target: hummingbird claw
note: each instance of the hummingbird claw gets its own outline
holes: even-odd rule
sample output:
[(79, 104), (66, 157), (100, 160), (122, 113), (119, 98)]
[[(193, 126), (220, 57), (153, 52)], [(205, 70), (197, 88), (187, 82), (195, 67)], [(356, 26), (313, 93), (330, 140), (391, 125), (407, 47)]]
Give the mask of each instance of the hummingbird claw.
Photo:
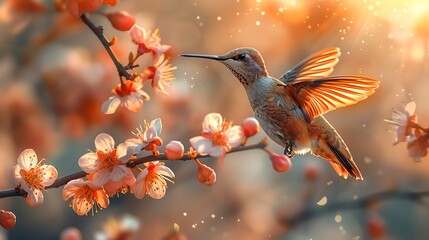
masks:
[(285, 149), (284, 150), (284, 154), (291, 158), (294, 155), (292, 149), (292, 145), (293, 145), (291, 141), (287, 140), (286, 143)]

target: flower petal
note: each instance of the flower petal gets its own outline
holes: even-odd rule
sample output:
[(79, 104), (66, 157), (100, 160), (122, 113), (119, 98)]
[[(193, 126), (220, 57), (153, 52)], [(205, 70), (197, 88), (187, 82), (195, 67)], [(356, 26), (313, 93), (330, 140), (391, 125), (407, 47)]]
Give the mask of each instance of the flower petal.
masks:
[(124, 98), (124, 103), (123, 103), (126, 108), (133, 112), (137, 112), (140, 111), (143, 106), (143, 99), (137, 93), (133, 92), (134, 93), (130, 93), (127, 97)]
[(118, 165), (114, 167), (113, 167), (111, 172), (110, 173), (110, 177), (109, 177), (111, 181), (117, 182), (125, 177), (127, 173), (127, 169), (129, 169), (124, 165)]
[(166, 166), (156, 166), (155, 169), (156, 169), (155, 171), (160, 174), (171, 178), (174, 178), (175, 176), (172, 170)]
[(97, 150), (105, 152), (109, 152), (113, 150), (115, 147), (115, 143), (113, 137), (108, 134), (104, 133), (100, 133), (95, 139), (95, 146)]
[(209, 132), (213, 132), (220, 131), (223, 123), (223, 120), (221, 114), (217, 113), (209, 113), (211, 114), (207, 114), (203, 121), (202, 127), (203, 125), (203, 131)]
[(160, 118), (156, 118), (158, 119), (154, 119), (150, 124), (150, 128), (154, 128), (158, 136), (161, 133), (162, 129), (162, 122)]
[(21, 169), (28, 170), (35, 167), (37, 165), (38, 159), (36, 154), (34, 150), (32, 149), (26, 149), (19, 155), (18, 160), (18, 165)]
[(13, 170), (13, 175), (14, 183), (18, 185), (19, 183), (20, 185), (20, 182), (22, 178), (22, 177), (20, 173), (21, 168), (20, 168), (18, 164), (14, 166), (12, 170)]
[(409, 115), (410, 116), (414, 114), (416, 107), (416, 103), (413, 101), (406, 104), (408, 105), (405, 106), (405, 110)]
[(119, 160), (122, 162), (126, 163), (131, 157), (133, 153), (134, 148), (130, 148), (129, 144), (125, 143), (120, 143), (122, 144), (119, 144), (116, 150), (116, 154)]
[(215, 146), (211, 148), (208, 153), (210, 156), (217, 157), (223, 157), (225, 154), (226, 150), (224, 146)]
[(62, 194), (63, 200), (67, 200), (71, 197), (73, 197), (78, 190), (83, 186), (85, 185), (85, 182), (80, 178), (71, 181), (67, 183), (63, 189)]
[(235, 125), (231, 127), (232, 128), (228, 131), (227, 136), (228, 140), (227, 141), (231, 148), (233, 148), (237, 147), (242, 144), (242, 143), (244, 139), (244, 132), (241, 126)]
[(148, 186), (148, 195), (155, 199), (160, 199), (165, 196), (166, 190), (165, 184), (165, 180), (158, 178), (159, 179), (154, 179), (152, 183)]
[(136, 23), (130, 30), (130, 35), (133, 42), (137, 44), (142, 43), (146, 34), (146, 30), (138, 25)]
[(43, 203), (44, 197), (42, 191), (36, 189), (33, 191), (27, 192), (27, 195), (26, 200), (27, 204), (31, 207), (38, 207)]
[(94, 174), (92, 182), (94, 185), (95, 186), (99, 187), (107, 183), (111, 179), (109, 171), (105, 168), (99, 170)]
[(112, 96), (102, 104), (102, 112), (105, 114), (113, 114), (116, 110), (120, 104), (121, 103), (121, 99), (120, 98), (116, 96)]
[(86, 215), (91, 209), (93, 207), (93, 203), (92, 201), (90, 202), (85, 198), (76, 198), (72, 200), (72, 209), (80, 216)]
[(108, 196), (103, 189), (99, 190), (96, 190), (94, 194), (94, 199), (98, 204), (99, 206), (103, 208), (107, 208), (109, 205), (109, 201)]
[(98, 170), (98, 158), (97, 154), (93, 152), (89, 152), (79, 158), (78, 163), (79, 167), (84, 171), (88, 173), (92, 173)]
[(145, 180), (147, 175), (148, 175), (148, 170), (146, 169), (144, 169), (138, 176), (135, 183), (134, 188), (134, 196), (139, 199), (141, 199), (145, 196), (146, 192)]
[(44, 165), (40, 168), (43, 170), (42, 184), (46, 186), (49, 186), (53, 184), (56, 180), (58, 176), (58, 173), (55, 167), (51, 165)]
[(212, 148), (212, 142), (210, 139), (202, 137), (203, 136), (198, 136), (190, 139), (190, 142), (192, 146), (199, 154), (203, 155), (207, 155), (209, 150)]

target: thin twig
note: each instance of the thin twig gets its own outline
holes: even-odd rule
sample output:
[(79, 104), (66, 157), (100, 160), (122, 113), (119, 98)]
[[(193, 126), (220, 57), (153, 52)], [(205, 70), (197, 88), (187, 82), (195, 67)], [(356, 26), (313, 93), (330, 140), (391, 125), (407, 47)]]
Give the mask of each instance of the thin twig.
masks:
[[(56, 188), (60, 187), (64, 185), (73, 180), (85, 177), (87, 173), (83, 171), (78, 171), (65, 176), (59, 178), (51, 185), (46, 187), (45, 189)], [(162, 153), (158, 156), (150, 155), (143, 157), (135, 159), (129, 160), (126, 164), (127, 167), (132, 168), (137, 165), (152, 161), (167, 160), (166, 155)], [(259, 143), (251, 145), (245, 146), (241, 146), (231, 150), (231, 151), (226, 154), (237, 152), (255, 149), (264, 149), (267, 145), (265, 139)], [(4, 190), (0, 191), (0, 198), (4, 198), (18, 196), (25, 196), (26, 192), (22, 189), (17, 188), (13, 189)], [(174, 161), (181, 161), (194, 160), (187, 153), (180, 159)], [(203, 156), (199, 155), (196, 157), (200, 159), (211, 157), (207, 155)]]
[(429, 191), (415, 192), (407, 192), (392, 190), (377, 193), (361, 198), (357, 200), (338, 202), (331, 202), (326, 205), (322, 206), (318, 206), (314, 208), (306, 208), (295, 215), (290, 217), (285, 217), (280, 221), (289, 228), (293, 228), (297, 226), (314, 218), (316, 218), (332, 212), (343, 210), (350, 210), (358, 208), (364, 208), (368, 206), (372, 203), (389, 199), (402, 199), (412, 201), (417, 201), (421, 199), (426, 196), (429, 196)]
[[(112, 60), (116, 67), (120, 77), (125, 77), (127, 79), (132, 79), (133, 75), (127, 72), (127, 69), (130, 69), (130, 66), (125, 66), (121, 64), (114, 53), (111, 48), (111, 45), (109, 41), (104, 35), (102, 26), (95, 26), (95, 25), (87, 16), (85, 13), (81, 15), (81, 19), (91, 30), (98, 38), (102, 44)], [(133, 67), (135, 66), (131, 66), (131, 68)], [(122, 78), (121, 79), (122, 82)]]

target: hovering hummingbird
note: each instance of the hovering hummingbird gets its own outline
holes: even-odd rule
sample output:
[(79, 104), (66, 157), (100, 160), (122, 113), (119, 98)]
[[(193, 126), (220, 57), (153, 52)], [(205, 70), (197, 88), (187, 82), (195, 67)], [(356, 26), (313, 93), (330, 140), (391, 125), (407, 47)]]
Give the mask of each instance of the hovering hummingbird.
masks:
[(354, 104), (365, 99), (374, 92), (379, 85), (379, 81), (371, 78), (360, 76), (338, 76), (328, 77), (339, 60), (338, 59), (341, 54), (339, 48), (329, 48), (321, 51), (305, 59), (277, 79), (268, 74), (263, 58), (258, 51), (252, 48), (239, 48), (220, 56), (196, 54), (182, 54), (181, 56), (216, 60), (224, 64), (236, 77), (241, 83), (245, 89), (256, 118), (267, 135), (274, 141), (285, 148), (284, 153), (292, 158), (295, 154), (304, 154), (308, 152), (328, 160), (339, 175), (346, 178), (350, 175), (358, 179), (363, 179), (362, 175), (354, 161), (348, 148), (341, 137), (322, 115), (334, 109)]

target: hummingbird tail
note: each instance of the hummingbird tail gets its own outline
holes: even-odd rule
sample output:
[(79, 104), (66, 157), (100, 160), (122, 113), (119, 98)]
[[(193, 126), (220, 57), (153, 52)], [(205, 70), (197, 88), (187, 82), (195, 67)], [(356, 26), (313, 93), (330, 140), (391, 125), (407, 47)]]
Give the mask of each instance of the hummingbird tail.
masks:
[(357, 179), (359, 179), (363, 180), (363, 178), (357, 166), (353, 160), (351, 155), (348, 149), (343, 142), (341, 143), (340, 144), (340, 148), (337, 148), (329, 143), (327, 143), (328, 146), (331, 151), (334, 155), (337, 161), (333, 161), (329, 159), (333, 167), (339, 175), (345, 177), (343, 178), (347, 178), (349, 174)]

